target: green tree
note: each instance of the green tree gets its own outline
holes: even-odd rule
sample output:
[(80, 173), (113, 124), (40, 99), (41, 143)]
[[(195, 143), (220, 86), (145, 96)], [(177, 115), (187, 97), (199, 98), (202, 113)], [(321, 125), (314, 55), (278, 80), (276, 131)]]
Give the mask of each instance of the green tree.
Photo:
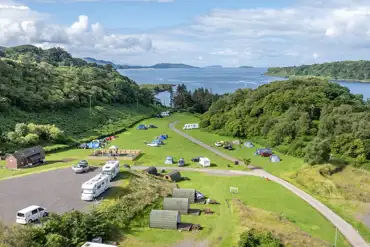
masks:
[(305, 161), (306, 162), (312, 165), (316, 164), (320, 164), (328, 162), (330, 158), (330, 145), (328, 140), (322, 140), (318, 138), (316, 138), (307, 146), (306, 150)]
[(69, 243), (68, 239), (65, 237), (60, 235), (60, 234), (51, 233), (46, 236), (46, 240), (45, 247), (66, 247), (70, 246)]
[(283, 245), (278, 238), (275, 237), (269, 232), (258, 231), (254, 229), (245, 232), (241, 234), (240, 239), (238, 243), (238, 247), (283, 247)]

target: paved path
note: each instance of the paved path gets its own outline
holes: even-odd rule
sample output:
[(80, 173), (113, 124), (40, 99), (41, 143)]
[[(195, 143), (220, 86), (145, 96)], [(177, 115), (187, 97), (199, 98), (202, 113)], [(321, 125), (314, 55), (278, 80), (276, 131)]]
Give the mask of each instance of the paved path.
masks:
[[(305, 192), (291, 184), (282, 179), (270, 174), (265, 171), (260, 169), (256, 169), (252, 171), (242, 171), (220, 170), (210, 170), (210, 169), (206, 172), (215, 174), (220, 173), (225, 175), (230, 174), (251, 175), (270, 178), (269, 179), (276, 182), (289, 190), (307, 202), (329, 220), (342, 233), (350, 244), (355, 247), (370, 247), (353, 226), (348, 223), (326, 206), (322, 203)], [(204, 143), (181, 131), (175, 128), (176, 122), (169, 124), (170, 129), (188, 139), (194, 143), (203, 147), (230, 161), (236, 161), (237, 159), (226, 154)], [(185, 168), (197, 171), (202, 171), (206, 169), (189, 168)], [(243, 163), (238, 160), (241, 165)]]

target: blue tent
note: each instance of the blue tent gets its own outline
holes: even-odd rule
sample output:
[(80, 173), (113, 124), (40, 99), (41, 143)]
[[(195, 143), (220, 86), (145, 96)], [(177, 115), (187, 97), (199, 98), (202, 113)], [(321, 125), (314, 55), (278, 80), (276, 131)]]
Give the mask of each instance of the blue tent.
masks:
[(163, 143), (162, 140), (155, 139), (157, 140), (153, 140), (152, 143), (156, 143), (160, 145), (164, 144)]
[(140, 125), (136, 128), (139, 130), (143, 130), (147, 129), (145, 125)]
[(164, 135), (160, 135), (158, 139), (161, 140), (165, 140), (169, 137), (165, 135)]
[(94, 141), (87, 143), (87, 147), (90, 149), (93, 149), (100, 148), (100, 142), (98, 141)]

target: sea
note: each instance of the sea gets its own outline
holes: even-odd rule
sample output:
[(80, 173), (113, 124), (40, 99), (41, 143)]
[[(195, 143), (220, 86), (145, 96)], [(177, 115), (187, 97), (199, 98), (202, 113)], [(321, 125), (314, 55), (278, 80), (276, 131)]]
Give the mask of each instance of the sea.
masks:
[[(121, 74), (126, 76), (140, 84), (185, 84), (190, 91), (201, 87), (210, 89), (214, 93), (222, 94), (227, 93), (231, 93), (240, 88), (250, 88), (254, 89), (262, 85), (278, 80), (285, 80), (285, 78), (278, 77), (266, 76), (264, 74), (267, 70), (267, 68), (201, 68), (197, 69), (134, 69), (118, 70)], [(365, 83), (340, 80), (342, 81), (334, 81), (348, 88), (353, 94), (362, 94), (364, 99), (370, 99), (370, 83)], [(164, 105), (168, 105), (170, 100), (169, 92), (164, 92), (157, 95), (157, 97)]]

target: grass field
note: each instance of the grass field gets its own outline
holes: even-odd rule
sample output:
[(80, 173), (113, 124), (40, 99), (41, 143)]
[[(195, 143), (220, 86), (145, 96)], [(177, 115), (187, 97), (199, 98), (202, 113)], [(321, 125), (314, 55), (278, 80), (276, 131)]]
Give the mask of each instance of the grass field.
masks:
[[(234, 200), (239, 199), (244, 206), (263, 209), (270, 215), (272, 214), (281, 216), (285, 219), (292, 223), (299, 229), (314, 237), (325, 240), (330, 243), (333, 243), (335, 232), (334, 227), (322, 216), (315, 210), (302, 200), (291, 193), (279, 185), (260, 178), (239, 176), (232, 177), (220, 176), (214, 176), (193, 172), (185, 172), (181, 174), (191, 179), (188, 181), (179, 182), (179, 186), (183, 188), (194, 188), (200, 191), (210, 198), (220, 201), (221, 205), (209, 205), (191, 204), (191, 208), (195, 208), (202, 209), (209, 206), (216, 214), (210, 215), (190, 216), (186, 215), (182, 216), (182, 222), (199, 224), (205, 228), (198, 233), (144, 228), (131, 229), (127, 234), (120, 246), (132, 246), (143, 247), (149, 245), (153, 247), (166, 246), (178, 246), (173, 243), (190, 242), (194, 242), (198, 243), (205, 242), (210, 246), (232, 246), (236, 244), (239, 238), (240, 233), (248, 228), (248, 223), (241, 225), (240, 210), (240, 205), (236, 204)], [(272, 221), (266, 222), (259, 220), (260, 224), (278, 224), (280, 220), (279, 221), (274, 216)], [(239, 193), (234, 195), (229, 192), (229, 186), (238, 187)], [(348, 246), (341, 235), (337, 246)]]

